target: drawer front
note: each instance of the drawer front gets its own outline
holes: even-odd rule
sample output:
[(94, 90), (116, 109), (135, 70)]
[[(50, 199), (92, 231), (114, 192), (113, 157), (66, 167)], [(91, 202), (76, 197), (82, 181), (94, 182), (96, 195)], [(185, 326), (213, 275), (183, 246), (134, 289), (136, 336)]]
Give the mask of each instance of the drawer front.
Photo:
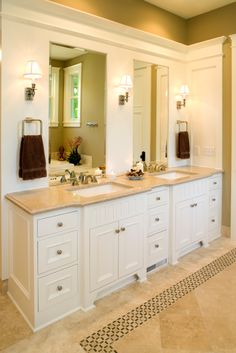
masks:
[(38, 220), (37, 225), (38, 236), (42, 236), (49, 235), (54, 233), (63, 232), (77, 227), (78, 225), (78, 214), (75, 210), (74, 212), (66, 213), (50, 217), (44, 218)]
[(211, 209), (209, 213), (208, 226), (208, 231), (210, 232), (215, 229), (218, 229), (220, 225), (220, 218), (221, 218), (219, 214), (219, 209), (215, 208), (213, 209)]
[(159, 232), (167, 229), (168, 225), (168, 208), (165, 204), (165, 206), (161, 206), (154, 209), (149, 210), (148, 215), (148, 234), (151, 234)]
[(217, 208), (219, 207), (221, 200), (220, 201), (221, 195), (221, 191), (218, 189), (214, 189), (216, 190), (211, 190), (209, 193), (209, 207), (212, 208), (216, 207)]
[(151, 266), (168, 257), (168, 232), (166, 231), (162, 231), (164, 232), (159, 233), (147, 238), (147, 267)]
[(157, 190), (149, 193), (148, 196), (148, 207), (150, 208), (155, 207), (168, 203), (169, 199), (169, 190), (167, 189), (160, 189), (162, 190)]
[(78, 291), (78, 275), (77, 266), (73, 266), (67, 269), (62, 270), (48, 276), (38, 279), (39, 303), (39, 312), (53, 307), (51, 306), (61, 303), (65, 300), (68, 300), (74, 296)]
[(38, 242), (38, 273), (40, 274), (47, 271), (69, 264), (77, 260), (77, 232), (76, 231), (65, 234), (62, 234), (45, 239)]
[(219, 175), (209, 178), (209, 189), (211, 190), (215, 189), (219, 189), (222, 188), (222, 176), (220, 175)]

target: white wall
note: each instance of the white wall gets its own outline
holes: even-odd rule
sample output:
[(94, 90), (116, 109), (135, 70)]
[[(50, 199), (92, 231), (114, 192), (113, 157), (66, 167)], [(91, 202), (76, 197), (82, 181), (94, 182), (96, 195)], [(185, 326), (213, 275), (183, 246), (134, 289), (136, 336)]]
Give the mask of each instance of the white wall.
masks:
[(206, 41), (199, 49), (199, 44), (190, 46), (190, 52), (188, 58), (189, 62), (187, 66), (188, 72), (188, 81), (190, 88), (189, 107), (189, 111), (191, 130), (191, 164), (199, 166), (217, 168), (222, 169), (222, 93), (222, 61), (223, 57), (222, 46), (225, 38), (221, 36), (218, 40)]
[[(130, 102), (122, 106), (118, 106), (118, 96), (119, 92), (117, 88), (121, 76), (126, 73), (132, 76), (134, 59), (169, 67), (169, 166), (185, 165), (186, 161), (177, 160), (175, 153), (176, 119), (187, 119), (187, 109), (176, 110), (175, 96), (180, 85), (186, 82), (186, 46), (117, 24), (75, 11), (61, 8), (56, 5), (39, 0), (3, 0), (3, 13), (2, 32), (3, 50), (2, 67), (3, 71), (2, 80), (2, 97), (1, 162), (2, 178), (1, 182), (2, 208), (1, 213), (2, 225), (1, 230), (2, 242), (2, 280), (8, 277), (7, 261), (7, 219), (5, 195), (10, 192), (44, 187), (48, 185), (47, 178), (24, 182), (18, 178), (19, 147), (21, 135), (22, 120), (27, 116), (37, 117), (43, 120), (43, 137), (46, 155), (48, 146), (48, 75), (49, 41), (90, 49), (107, 54), (107, 66), (106, 135), (106, 165), (108, 171), (112, 169), (118, 172), (123, 172), (130, 168), (133, 160), (132, 141), (132, 92)], [(34, 102), (25, 102), (24, 97), (25, 80), (22, 78), (25, 62), (31, 59), (37, 60), (42, 68), (43, 77), (38, 83)]]

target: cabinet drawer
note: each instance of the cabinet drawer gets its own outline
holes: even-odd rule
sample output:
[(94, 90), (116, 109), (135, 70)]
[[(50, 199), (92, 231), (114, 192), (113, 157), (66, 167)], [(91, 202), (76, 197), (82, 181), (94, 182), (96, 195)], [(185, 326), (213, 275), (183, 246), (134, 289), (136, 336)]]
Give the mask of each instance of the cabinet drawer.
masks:
[(209, 188), (210, 190), (217, 189), (221, 188), (222, 186), (222, 179), (221, 175), (219, 175), (209, 178)]
[(164, 232), (159, 233), (147, 238), (147, 267), (149, 267), (168, 257), (168, 232), (166, 231), (162, 231)]
[(169, 193), (168, 189), (160, 189), (162, 190), (157, 190), (149, 193), (148, 196), (148, 206), (149, 208), (156, 207), (163, 204), (168, 203), (169, 197)]
[(219, 210), (216, 208), (212, 209), (211, 209), (209, 213), (208, 226), (208, 231), (211, 232), (213, 230), (217, 228), (218, 229), (220, 225), (220, 219)]
[(38, 301), (39, 307), (39, 311), (42, 311), (52, 307), (54, 305), (61, 303), (65, 300), (69, 300), (71, 298), (77, 293), (78, 289), (78, 279), (77, 266), (73, 266), (67, 269), (62, 270), (48, 276), (38, 279), (39, 303)]
[(49, 235), (55, 233), (66, 231), (74, 228), (77, 227), (78, 223), (78, 215), (76, 211), (68, 213), (66, 213), (50, 217), (44, 218), (38, 220), (37, 225), (38, 236), (42, 236)]
[(220, 204), (221, 192), (219, 189), (214, 189), (216, 190), (211, 190), (209, 193), (209, 207), (211, 208), (215, 207), (218, 208)]
[(67, 234), (62, 234), (45, 239), (38, 242), (38, 272), (39, 274), (59, 267), (65, 265), (69, 264), (77, 260), (77, 231), (66, 233)]
[(148, 215), (148, 234), (151, 234), (159, 232), (167, 229), (168, 225), (168, 208), (165, 204), (164, 206), (162, 206), (149, 210)]

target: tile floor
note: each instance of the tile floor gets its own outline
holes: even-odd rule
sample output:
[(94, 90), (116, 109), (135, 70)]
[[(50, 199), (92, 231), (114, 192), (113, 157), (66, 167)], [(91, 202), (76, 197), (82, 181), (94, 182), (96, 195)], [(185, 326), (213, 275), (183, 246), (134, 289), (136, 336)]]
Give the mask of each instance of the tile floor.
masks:
[[(227, 252), (236, 247), (236, 243), (227, 238), (221, 238), (211, 243), (207, 249), (201, 248), (182, 258), (177, 266), (168, 266), (148, 276), (148, 280), (144, 283), (135, 283), (96, 302), (96, 308), (86, 313), (78, 312), (34, 334), (30, 330), (7, 296), (0, 295), (0, 353), (84, 353), (84, 349), (79, 345), (82, 340), (143, 303), (156, 295)], [(236, 353), (236, 264), (232, 264), (210, 279), (177, 301), (159, 314), (153, 317), (130, 333), (124, 336), (113, 344), (113, 352), (124, 353), (211, 353)]]

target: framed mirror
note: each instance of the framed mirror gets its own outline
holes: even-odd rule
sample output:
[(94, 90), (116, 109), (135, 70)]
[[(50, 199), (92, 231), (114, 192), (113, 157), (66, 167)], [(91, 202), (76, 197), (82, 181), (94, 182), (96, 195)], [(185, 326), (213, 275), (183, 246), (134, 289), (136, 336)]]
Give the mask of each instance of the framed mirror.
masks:
[(167, 152), (168, 140), (168, 101), (169, 103), (168, 92), (169, 81), (168, 72), (168, 67), (146, 62), (134, 60), (134, 67), (133, 100), (134, 101), (133, 120), (133, 159), (134, 163), (140, 160), (141, 154), (144, 150), (147, 164), (152, 161), (165, 163), (167, 160), (168, 150)]
[[(67, 169), (72, 169), (78, 172), (91, 171), (91, 169), (105, 164), (105, 127), (106, 123), (105, 114), (106, 82), (106, 54), (95, 52), (81, 48), (77, 48), (57, 43), (50, 43), (50, 56), (49, 61), (50, 65), (49, 110), (50, 114), (49, 119), (49, 145), (50, 151), (49, 175), (59, 174)], [(71, 152), (73, 143), (77, 144), (76, 148), (81, 157), (81, 159), (78, 164), (69, 163), (68, 158)]]

